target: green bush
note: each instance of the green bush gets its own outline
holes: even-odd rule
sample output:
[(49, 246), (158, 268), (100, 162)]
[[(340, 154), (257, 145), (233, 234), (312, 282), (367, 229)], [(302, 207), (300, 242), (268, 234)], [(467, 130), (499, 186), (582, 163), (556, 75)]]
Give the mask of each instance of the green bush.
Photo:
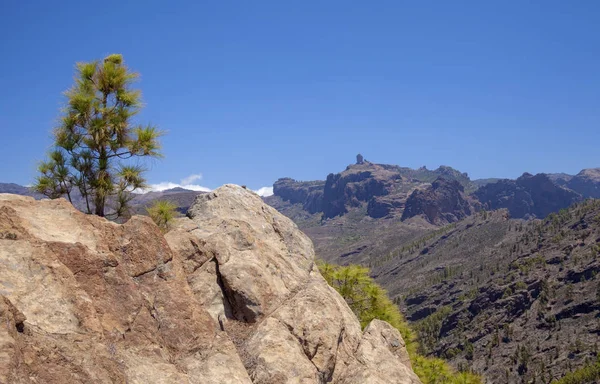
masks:
[(147, 210), (148, 214), (157, 225), (162, 231), (166, 231), (168, 229), (168, 225), (177, 214), (177, 205), (169, 201), (165, 200), (156, 200)]
[(520, 281), (515, 284), (515, 289), (518, 290), (527, 290), (528, 287), (526, 283), (522, 281)]
[(405, 341), (414, 371), (424, 384), (482, 384), (480, 377), (471, 373), (463, 372), (456, 372), (448, 363), (441, 359), (421, 355), (417, 352), (418, 346), (416, 335), (404, 318), (397, 307), (388, 297), (386, 291), (377, 284), (369, 275), (369, 269), (357, 265), (339, 266), (319, 261), (318, 265), (321, 273), (328, 283), (340, 293), (358, 318), (363, 328), (369, 324), (375, 318), (386, 321), (396, 328), (400, 333)]

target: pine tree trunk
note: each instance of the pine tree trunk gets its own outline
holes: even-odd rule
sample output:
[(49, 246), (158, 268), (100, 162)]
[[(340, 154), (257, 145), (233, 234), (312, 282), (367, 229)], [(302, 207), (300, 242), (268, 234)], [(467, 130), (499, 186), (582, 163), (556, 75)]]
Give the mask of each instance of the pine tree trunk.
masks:
[(97, 216), (104, 217), (104, 198), (97, 196), (95, 200), (95, 213)]
[(96, 191), (95, 202), (95, 214), (101, 217), (105, 217), (104, 211), (105, 205), (106, 193), (105, 186), (103, 186), (104, 180), (107, 176), (108, 164), (108, 158), (106, 150), (103, 146), (100, 150), (99, 159), (99, 165), (98, 180), (101, 182)]

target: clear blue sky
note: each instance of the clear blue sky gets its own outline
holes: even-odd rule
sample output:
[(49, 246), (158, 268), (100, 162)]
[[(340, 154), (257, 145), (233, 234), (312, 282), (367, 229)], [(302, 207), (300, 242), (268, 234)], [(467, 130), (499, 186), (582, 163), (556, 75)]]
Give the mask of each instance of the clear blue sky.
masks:
[(195, 182), (213, 188), (230, 181), (257, 189), (285, 176), (305, 180), (323, 178), (330, 172), (341, 171), (359, 151), (370, 161), (415, 167), (449, 165), (476, 177), (515, 177), (524, 172), (578, 172), (581, 168), (600, 167), (600, 1), (374, 1), (370, 2), (350, 1), (128, 1), (26, 1), (4, 0), (0, 6), (0, 143), (0, 181), (27, 184), (35, 177), (35, 166), (51, 143), (49, 134), (63, 101), (62, 92), (71, 86), (74, 62), (98, 59), (110, 53), (122, 53), (129, 66), (139, 72), (146, 107), (138, 120), (155, 124), (169, 132), (163, 141), (165, 158), (152, 164), (148, 177), (151, 183), (174, 182), (200, 172), (204, 179)]

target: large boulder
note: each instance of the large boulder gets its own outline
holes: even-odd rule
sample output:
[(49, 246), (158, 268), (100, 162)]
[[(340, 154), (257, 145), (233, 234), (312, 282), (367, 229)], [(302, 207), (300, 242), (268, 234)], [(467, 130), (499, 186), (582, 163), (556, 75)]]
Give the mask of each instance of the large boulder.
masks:
[[(175, 250), (179, 244), (195, 244), (179, 250), (182, 260), (206, 260), (203, 265), (215, 263), (210, 269), (215, 275), (208, 273), (209, 268), (189, 268), (188, 281), (210, 289), (194, 290), (199, 302), (213, 302), (216, 296), (222, 301), (214, 305), (213, 315), (233, 340), (252, 380), (256, 383), (356, 383), (360, 382), (419, 383), (419, 379), (412, 372), (401, 335), (386, 323), (378, 322), (368, 327), (364, 334), (357, 319), (340, 295), (326, 283), (315, 266), (312, 243), (291, 221), (264, 203), (256, 194), (235, 185), (226, 185), (210, 193), (198, 196), (188, 213), (189, 218), (178, 220), (176, 227), (165, 236)], [(379, 363), (395, 368), (388, 372), (381, 372)], [(221, 296), (213, 293), (221, 288)], [(380, 381), (368, 381), (376, 377)]]

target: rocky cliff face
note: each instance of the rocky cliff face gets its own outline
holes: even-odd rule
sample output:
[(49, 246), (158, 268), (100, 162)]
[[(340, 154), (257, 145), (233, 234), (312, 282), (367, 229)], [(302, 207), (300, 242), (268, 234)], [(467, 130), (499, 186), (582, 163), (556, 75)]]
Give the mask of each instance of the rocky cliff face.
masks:
[[(343, 172), (329, 175), (325, 181), (298, 182), (288, 178), (278, 180), (274, 185), (275, 197), (296, 206), (291, 209), (275, 199), (267, 200), (272, 205), (296, 220), (300, 217), (306, 222), (306, 216), (299, 213), (300, 208), (309, 215), (322, 213), (323, 218), (328, 219), (343, 216), (349, 212), (359, 210), (363, 216), (367, 215), (375, 219), (404, 216), (405, 218), (415, 216), (411, 211), (404, 213), (406, 202), (412, 192), (418, 189), (424, 189), (439, 178), (457, 182), (463, 189), (459, 193), (472, 204), (484, 207), (489, 210), (507, 208), (514, 218), (540, 218), (564, 208), (584, 198), (600, 198), (600, 168), (586, 169), (574, 176), (566, 174), (539, 174), (534, 176), (526, 173), (516, 180), (506, 179), (483, 179), (471, 181), (466, 173), (462, 173), (448, 166), (441, 166), (434, 170), (429, 170), (424, 167), (413, 169), (394, 165), (378, 164), (362, 161), (347, 167)], [(449, 216), (448, 219), (432, 219), (444, 223), (456, 220)], [(417, 200), (413, 199), (410, 203), (414, 206)], [(417, 209), (423, 211), (424, 207)]]
[(228, 185), (198, 197), (189, 212), (189, 218), (181, 219), (165, 238), (148, 218), (136, 217), (122, 225), (80, 213), (64, 200), (39, 200), (11, 195), (0, 195), (0, 330), (0, 383), (420, 383), (411, 368), (401, 335), (386, 323), (374, 320), (362, 333), (359, 323), (344, 301), (323, 279), (314, 265), (314, 254), (311, 242), (292, 222), (264, 204), (257, 195), (240, 187)]
[(394, 195), (390, 196), (375, 196), (370, 199), (367, 206), (367, 213), (370, 217), (375, 218), (381, 218), (392, 215), (397, 212), (402, 212), (405, 206), (406, 199), (401, 196)]
[(454, 180), (450, 180), (440, 177), (429, 187), (423, 190), (416, 189), (406, 201), (406, 205), (402, 217), (402, 221), (421, 214), (430, 224), (440, 225), (455, 222), (464, 218), (472, 213), (473, 209), (470, 203), (466, 198), (464, 194), (464, 188), (460, 183)]
[(285, 201), (287, 201), (293, 204), (302, 204), (304, 210), (305, 210), (312, 214), (322, 210), (323, 190), (325, 182), (321, 181), (300, 182), (289, 178), (282, 178), (273, 183), (273, 191), (275, 195), (280, 197)]
[[(439, 177), (456, 181), (463, 187), (471, 191), (476, 188), (467, 175), (447, 166), (441, 166), (434, 170), (429, 170), (424, 167), (417, 169), (384, 164), (377, 164), (357, 159), (357, 163), (348, 166), (343, 172), (329, 174), (324, 182), (320, 181), (299, 182), (289, 178), (280, 179), (274, 183), (274, 196), (284, 202), (299, 206), (309, 214), (322, 213), (323, 218), (329, 219), (341, 216), (357, 208), (366, 208), (366, 214), (375, 219), (402, 215), (407, 197), (416, 188), (435, 181)], [(299, 216), (297, 208), (291, 209), (276, 199), (266, 199), (269, 203), (296, 218)]]
[(582, 196), (573, 191), (557, 185), (546, 174), (541, 174), (533, 175), (526, 173), (515, 180), (504, 179), (497, 182), (485, 185), (478, 189), (474, 194), (483, 205), (490, 209), (496, 209), (507, 208), (512, 218), (528, 218), (535, 217), (542, 218), (553, 212), (566, 208), (576, 202), (581, 200)]
[(323, 217), (330, 218), (346, 213), (349, 207), (357, 207), (363, 202), (367, 202), (374, 197), (388, 195), (394, 190), (394, 185), (400, 183), (403, 178), (398, 171), (391, 170), (376, 164), (366, 162), (349, 166), (344, 172), (336, 174), (329, 174), (324, 187), (323, 202)]

